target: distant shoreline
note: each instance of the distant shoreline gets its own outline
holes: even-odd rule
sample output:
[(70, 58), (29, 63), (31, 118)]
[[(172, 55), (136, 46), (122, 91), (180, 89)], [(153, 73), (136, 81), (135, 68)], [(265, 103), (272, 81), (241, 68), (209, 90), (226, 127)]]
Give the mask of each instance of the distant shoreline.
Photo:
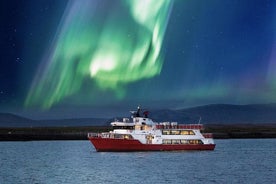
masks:
[[(31, 141), (54, 140), (87, 140), (87, 132), (106, 132), (111, 130), (111, 126), (88, 126), (86, 127), (32, 127), (16, 128), (12, 127), (10, 128), (4, 127), (0, 128), (0, 141)], [(276, 138), (276, 124), (258, 125), (243, 125), (245, 124), (237, 125), (238, 124), (232, 125), (219, 125), (214, 124), (210, 125), (205, 125), (204, 132), (213, 133), (214, 139), (236, 139), (240, 138), (244, 139), (255, 138)]]

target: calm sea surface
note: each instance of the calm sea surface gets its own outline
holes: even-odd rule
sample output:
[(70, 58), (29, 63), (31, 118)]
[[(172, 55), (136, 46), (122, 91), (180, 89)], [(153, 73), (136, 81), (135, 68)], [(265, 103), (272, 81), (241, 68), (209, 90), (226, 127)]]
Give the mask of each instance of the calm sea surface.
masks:
[(23, 142), (0, 142), (0, 184), (11, 183), (52, 183), (134, 183), (235, 183), (276, 183), (276, 139), (231, 139), (227, 140), (216, 140), (217, 148), (213, 151), (193, 151), (171, 152), (145, 152), (123, 153), (97, 153), (89, 141), (45, 141)]

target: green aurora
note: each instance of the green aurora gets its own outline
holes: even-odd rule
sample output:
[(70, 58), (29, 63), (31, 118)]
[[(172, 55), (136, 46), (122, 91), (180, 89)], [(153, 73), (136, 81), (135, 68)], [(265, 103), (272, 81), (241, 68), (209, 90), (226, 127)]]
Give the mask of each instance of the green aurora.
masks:
[[(70, 1), (65, 11), (50, 49), (46, 52), (47, 58), (43, 60), (43, 64), (38, 72), (26, 99), (25, 105), (29, 107), (31, 106), (40, 107), (47, 109), (60, 102), (65, 98), (75, 94), (83, 88), (86, 89), (85, 93), (93, 97), (93, 90), (106, 91), (111, 91), (117, 99), (123, 99), (126, 92), (125, 88), (127, 84), (140, 80), (150, 78), (160, 74), (163, 62), (162, 56), (160, 53), (165, 32), (170, 12), (172, 1), (162, 0), (134, 0), (130, 1), (126, 0), (118, 2), (112, 4), (108, 10), (103, 10), (92, 1), (87, 0), (85, 1)], [(88, 88), (84, 85), (88, 83), (94, 87)]]

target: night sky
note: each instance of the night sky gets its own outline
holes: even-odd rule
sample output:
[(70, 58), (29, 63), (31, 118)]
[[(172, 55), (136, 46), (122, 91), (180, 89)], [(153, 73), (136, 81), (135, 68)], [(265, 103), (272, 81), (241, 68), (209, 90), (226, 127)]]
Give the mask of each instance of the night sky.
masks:
[(0, 5), (1, 9), (1, 49), (0, 59), (1, 63), (0, 74), (0, 111), (5, 112), (12, 112), (34, 118), (53, 118), (113, 116), (117, 113), (127, 112), (139, 105), (151, 109), (174, 108), (180, 108), (219, 103), (235, 104), (276, 103), (276, 1), (270, 0), (211, 0), (207, 1), (195, 0), (191, 1), (185, 0), (155, 0), (149, 1), (143, 0), (81, 0), (64, 1), (48, 0), (2, 0)]

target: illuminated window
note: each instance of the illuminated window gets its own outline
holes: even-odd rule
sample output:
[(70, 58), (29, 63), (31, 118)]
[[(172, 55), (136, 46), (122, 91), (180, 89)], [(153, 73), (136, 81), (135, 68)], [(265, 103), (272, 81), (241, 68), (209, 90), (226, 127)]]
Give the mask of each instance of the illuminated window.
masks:
[(169, 139), (163, 139), (162, 143), (163, 141), (163, 144), (171, 144), (173, 142)]
[(171, 130), (171, 134), (174, 135), (179, 135), (180, 133), (180, 131), (178, 130)]
[(204, 143), (200, 140), (189, 140), (188, 143), (191, 144), (202, 144)]
[(170, 135), (170, 130), (162, 130), (162, 134), (165, 135)]
[(188, 144), (188, 141), (186, 140), (181, 140), (181, 144)]
[(179, 134), (184, 135), (195, 135), (195, 133), (191, 130), (181, 130), (181, 133)]
[(172, 140), (172, 144), (180, 144), (180, 140)]
[(189, 131), (187, 130), (181, 130), (181, 135), (189, 135)]

